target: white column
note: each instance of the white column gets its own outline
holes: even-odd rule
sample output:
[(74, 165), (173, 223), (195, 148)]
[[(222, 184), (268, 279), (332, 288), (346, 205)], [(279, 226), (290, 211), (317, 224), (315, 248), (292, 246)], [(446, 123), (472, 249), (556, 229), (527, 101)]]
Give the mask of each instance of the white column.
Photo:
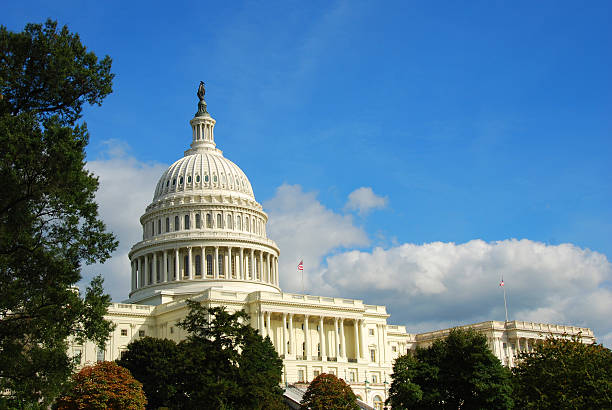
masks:
[(145, 270), (144, 268), (145, 276), (145, 285), (149, 285), (150, 284), (149, 281), (149, 259), (148, 255), (149, 254), (145, 255)]
[(219, 278), (219, 266), (218, 262), (219, 248), (220, 247), (216, 246), (214, 248), (214, 253), (213, 268), (214, 278), (217, 279)]
[(275, 257), (275, 283), (278, 287), (279, 283), (278, 268), (278, 257)]
[(232, 265), (233, 267), (235, 262), (232, 258), (232, 247), (230, 246), (228, 246), (228, 256), (227, 260), (228, 260), (227, 268), (228, 276), (226, 277), (233, 277), (232, 274)]
[(205, 246), (201, 246), (201, 269), (202, 277), (203, 279), (206, 275), (206, 254), (205, 250), (206, 250)]
[(324, 323), (324, 320), (323, 316), (320, 316), (319, 321), (319, 330), (320, 348), (322, 360), (325, 360), (326, 355), (325, 352), (326, 352), (325, 345)]
[(144, 257), (140, 257), (136, 260), (138, 260), (138, 274), (137, 272), (138, 280), (138, 287), (140, 288), (144, 286)]
[(289, 314), (289, 354), (293, 356), (295, 356), (294, 336), (293, 333), (294, 333), (293, 326), (293, 314)]
[(304, 324), (305, 344), (304, 355), (306, 360), (309, 360), (311, 355), (310, 347), (311, 345), (310, 341), (309, 322), (309, 316), (305, 314), (304, 320)]
[(266, 311), (265, 314), (266, 326), (266, 330), (267, 336), (271, 338), (272, 343), (274, 343), (273, 336), (271, 330), (271, 322), (270, 324), (271, 318), (271, 313), (270, 311)]
[(175, 281), (176, 280), (180, 280), (180, 265), (179, 252), (179, 248), (176, 248), (175, 251), (174, 270)]
[(224, 262), (223, 265), (223, 270), (225, 278), (228, 279), (230, 275), (229, 267), (228, 265), (229, 257), (227, 252), (226, 252), (223, 257)]
[(359, 322), (356, 318), (354, 321), (354, 329), (355, 349), (355, 359), (359, 359), (360, 357), (360, 351), (359, 330)]
[(344, 325), (344, 320), (342, 317), (340, 320), (340, 333), (341, 349), (340, 354), (342, 358), (346, 359), (346, 346), (345, 342)]
[(192, 247), (188, 247), (188, 267), (185, 267), (186, 270), (188, 270), (188, 279), (191, 280), (193, 279), (193, 272), (192, 251)]
[(260, 331), (262, 338), (265, 338), (266, 336), (266, 329), (264, 319), (264, 313), (260, 308), (259, 312), (258, 323), (258, 327)]
[(240, 277), (243, 281), (244, 280), (246, 279), (246, 275), (244, 271), (244, 248), (242, 247), (240, 247), (239, 257), (240, 259), (238, 266), (240, 270)]
[(281, 354), (286, 355), (287, 355), (287, 313), (283, 313), (283, 333), (282, 331), (283, 336)]
[(335, 332), (334, 341), (334, 347), (335, 357), (338, 358), (340, 357), (339, 350), (339, 334), (338, 323), (338, 319), (336, 316), (334, 319), (334, 328)]
[(270, 254), (268, 253), (266, 253), (266, 269), (265, 267), (266, 275), (266, 282), (268, 283), (272, 283), (271, 279), (270, 270)]
[(164, 282), (168, 282), (169, 280), (169, 276), (168, 271), (169, 273), (168, 264), (168, 254), (167, 250), (164, 250), (163, 253), (163, 271), (162, 269), (163, 274), (162, 281)]
[(381, 327), (382, 334), (383, 340), (383, 346), (382, 353), (383, 351), (382, 359), (384, 364), (388, 361), (387, 344), (387, 326), (383, 324)]
[(152, 261), (152, 283), (157, 283), (157, 256), (155, 252), (153, 252)]
[(249, 263), (251, 274), (251, 276), (252, 280), (256, 280), (256, 269), (254, 261), (255, 261), (254, 256), (254, 249), (251, 248), (250, 251)]
[(135, 270), (134, 266), (135, 266), (133, 259), (131, 262), (131, 290), (133, 291), (135, 288)]
[(263, 259), (263, 255), (262, 251), (259, 251), (259, 279), (260, 281), (264, 281), (264, 276)]
[(360, 334), (360, 356), (361, 358), (365, 358), (365, 337), (364, 339), (365, 334), (364, 330), (365, 324), (365, 320), (361, 319), (360, 322), (359, 330)]

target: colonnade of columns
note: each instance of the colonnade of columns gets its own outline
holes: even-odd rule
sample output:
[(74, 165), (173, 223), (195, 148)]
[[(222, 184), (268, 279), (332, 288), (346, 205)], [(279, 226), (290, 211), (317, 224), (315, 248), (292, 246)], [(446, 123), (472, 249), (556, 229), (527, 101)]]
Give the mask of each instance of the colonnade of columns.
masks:
[(266, 283), (279, 286), (278, 267), (278, 257), (272, 253), (251, 248), (226, 246), (190, 246), (188, 247), (174, 248), (148, 253), (132, 259), (131, 264), (132, 290), (154, 284), (179, 280), (190, 280), (203, 278), (245, 280)]
[[(362, 359), (367, 359), (367, 348), (365, 339), (366, 331), (364, 319), (322, 316), (260, 310), (257, 317), (257, 327), (264, 338), (269, 336), (278, 353), (283, 357), (308, 360), (355, 362)], [(347, 331), (352, 327), (353, 336), (351, 340), (353, 346), (347, 347)], [(297, 341), (298, 329), (300, 329), (303, 336), (303, 347), (299, 347)], [(280, 321), (280, 332), (272, 324), (272, 318), (273, 314), (276, 321)], [(314, 341), (311, 329), (317, 329), (316, 340)]]

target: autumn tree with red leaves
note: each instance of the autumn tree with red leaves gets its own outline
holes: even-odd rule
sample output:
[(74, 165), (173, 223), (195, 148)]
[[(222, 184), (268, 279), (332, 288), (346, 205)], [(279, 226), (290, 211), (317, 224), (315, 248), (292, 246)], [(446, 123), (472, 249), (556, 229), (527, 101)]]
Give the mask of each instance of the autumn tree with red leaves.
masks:
[(96, 409), (133, 410), (144, 410), (147, 401), (142, 389), (142, 384), (133, 378), (129, 370), (119, 366), (113, 362), (100, 362), (93, 366), (86, 366), (78, 373), (73, 376), (73, 387), (56, 401), (57, 410)]
[(310, 384), (302, 400), (301, 404), (303, 409), (320, 410), (334, 409), (343, 410), (348, 410), (359, 409), (355, 394), (345, 381), (336, 377), (335, 375), (323, 373), (316, 377)]

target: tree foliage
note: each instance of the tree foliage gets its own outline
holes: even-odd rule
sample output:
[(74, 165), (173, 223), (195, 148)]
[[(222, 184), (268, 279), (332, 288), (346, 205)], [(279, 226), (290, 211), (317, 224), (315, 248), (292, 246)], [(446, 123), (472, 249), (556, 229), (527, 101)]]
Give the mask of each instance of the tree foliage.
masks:
[(79, 340), (90, 339), (103, 344), (113, 326), (103, 319), (110, 300), (103, 292), (101, 278), (92, 281), (83, 299), (72, 288), (81, 278), (80, 270), (82, 263), (103, 262), (118, 245), (113, 236), (106, 232), (94, 199), (98, 184), (97, 179), (85, 170), (85, 149), (89, 138), (86, 125), (77, 123), (84, 103), (99, 104), (111, 91), (110, 57), (99, 60), (81, 44), (78, 35), (70, 33), (66, 26), (59, 30), (55, 22), (47, 21), (44, 25), (30, 24), (19, 34), (0, 26), (0, 180), (3, 184), (0, 199), (0, 389), (3, 393), (0, 402), (18, 406), (28, 403), (45, 407), (60, 390), (72, 371), (72, 362), (66, 355), (68, 339)]
[(399, 357), (394, 364), (388, 402), (395, 408), (450, 409), (464, 408), (469, 409), (507, 409), (513, 406), (510, 374), (488, 348), (486, 337), (473, 330), (452, 329), (447, 338), (435, 341), (430, 347), (417, 349), (414, 353)]
[(243, 311), (231, 313), (222, 307), (206, 307), (197, 302), (187, 300), (189, 312), (183, 321), (178, 324), (188, 332), (188, 338), (177, 345), (173, 341), (146, 338), (130, 343), (119, 364), (131, 370), (136, 378), (143, 383), (152, 408), (163, 406), (174, 409), (230, 408), (235, 409), (270, 409), (283, 408), (282, 391), (279, 386), (282, 372), (282, 362), (269, 339), (263, 339), (248, 323), (248, 315)]
[(597, 409), (612, 408), (612, 351), (600, 345), (582, 343), (579, 338), (569, 339), (554, 338), (550, 337), (540, 344), (536, 344), (532, 352), (526, 352), (519, 354), (516, 367), (512, 370), (518, 407), (528, 409)]
[(338, 378), (333, 374), (322, 373), (311, 382), (302, 400), (301, 404), (303, 409), (322, 410), (332, 409), (347, 410), (359, 409), (357, 402), (356, 396), (348, 384), (343, 380)]
[(166, 339), (159, 339), (145, 336), (130, 343), (127, 350), (123, 353), (117, 364), (129, 370), (136, 380), (141, 381), (148, 403), (148, 408), (155, 409), (162, 407), (171, 407), (179, 390), (177, 384), (177, 372), (180, 361), (179, 349), (174, 341)]
[(112, 362), (100, 362), (93, 366), (86, 366), (78, 373), (73, 376), (73, 384), (67, 393), (61, 396), (57, 401), (55, 407), (59, 410), (94, 409), (137, 410), (144, 409), (147, 401), (140, 382), (133, 377), (128, 370)]

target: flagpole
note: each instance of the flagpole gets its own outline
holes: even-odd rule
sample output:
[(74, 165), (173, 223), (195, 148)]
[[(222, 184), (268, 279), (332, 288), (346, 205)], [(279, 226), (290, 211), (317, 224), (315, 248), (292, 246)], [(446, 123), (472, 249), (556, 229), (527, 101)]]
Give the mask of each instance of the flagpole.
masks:
[(503, 289), (504, 298), (505, 316), (506, 324), (508, 321), (508, 317), (507, 300), (506, 295), (505, 284), (503, 278), (503, 274), (501, 277), (500, 285)]

